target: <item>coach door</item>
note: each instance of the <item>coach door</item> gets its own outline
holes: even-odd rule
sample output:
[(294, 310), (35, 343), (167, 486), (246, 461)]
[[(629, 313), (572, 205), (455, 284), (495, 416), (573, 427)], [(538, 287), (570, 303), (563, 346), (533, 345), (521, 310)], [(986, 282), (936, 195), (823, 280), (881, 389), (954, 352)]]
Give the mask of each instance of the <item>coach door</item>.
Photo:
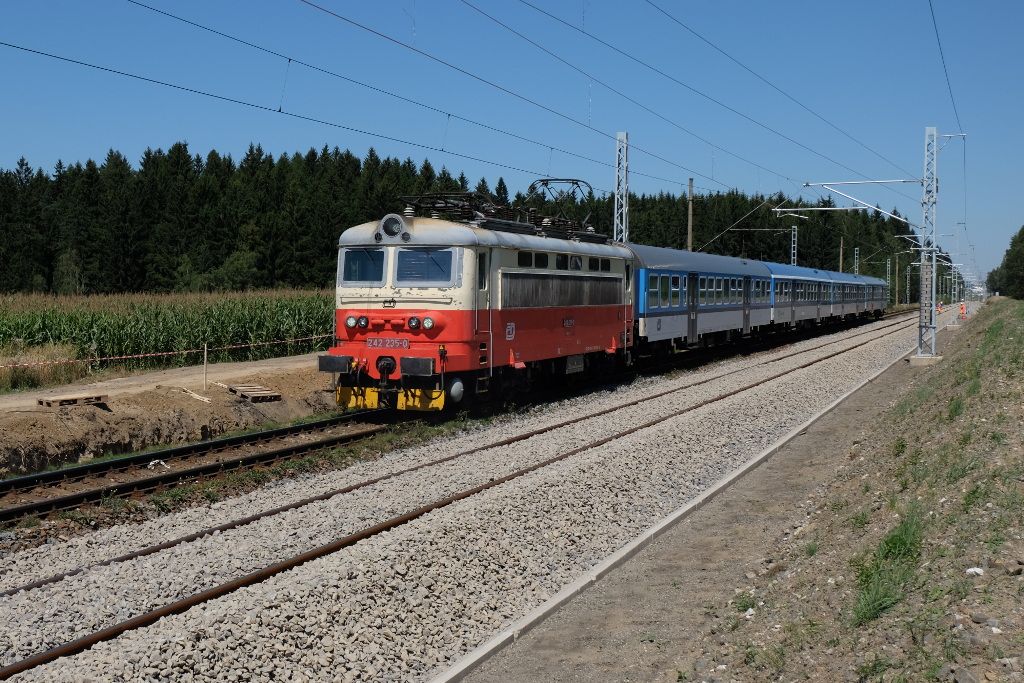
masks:
[(688, 317), (687, 338), (687, 344), (692, 346), (697, 344), (698, 336), (697, 320), (698, 310), (698, 275), (695, 273), (688, 273), (686, 292)]
[(749, 334), (750, 330), (751, 291), (751, 278), (746, 275), (743, 279), (742, 299), (743, 303), (743, 334)]
[(474, 329), (478, 343), (479, 355), (479, 363), (481, 367), (486, 366), (490, 372), (493, 365), (493, 343), (491, 305), (491, 282), (489, 264), (492, 254), (491, 250), (482, 250), (477, 253), (477, 266), (474, 310)]

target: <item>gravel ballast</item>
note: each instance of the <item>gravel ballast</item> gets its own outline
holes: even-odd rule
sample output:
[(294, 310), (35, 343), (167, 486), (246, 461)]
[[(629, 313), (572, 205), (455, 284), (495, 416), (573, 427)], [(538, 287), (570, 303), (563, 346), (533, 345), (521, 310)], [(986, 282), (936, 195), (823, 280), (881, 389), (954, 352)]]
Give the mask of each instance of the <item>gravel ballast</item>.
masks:
[[(434, 673), (543, 600), (671, 510), (696, 495), (908, 348), (916, 332), (911, 328), (754, 389), (615, 440), (431, 514), (398, 529), (89, 650), (22, 675), (23, 680), (79, 680), (91, 670), (97, 678), (230, 678), (237, 667), (237, 681), (296, 673), (314, 678), (406, 680)], [(721, 379), (523, 441), (418, 472), (138, 560), (89, 571), (56, 584), (0, 600), (0, 648), (8, 663), (101, 626), (108, 625), (446, 495), (808, 361), (805, 355)], [(592, 411), (738, 367), (749, 367), (773, 354), (762, 354), (668, 380), (642, 380), (614, 394), (596, 394), (561, 403), (515, 424), (504, 420), (490, 428), (337, 473), (304, 477), (206, 510), (205, 518), (192, 511), (162, 518), (173, 529), (160, 538), (168, 538), (332, 488)], [(86, 563), (154, 542), (148, 524), (112, 528), (66, 545)], [(6, 558), (8, 568), (29, 567), (54, 547)], [(816, 358), (868, 339), (861, 337), (813, 352)]]

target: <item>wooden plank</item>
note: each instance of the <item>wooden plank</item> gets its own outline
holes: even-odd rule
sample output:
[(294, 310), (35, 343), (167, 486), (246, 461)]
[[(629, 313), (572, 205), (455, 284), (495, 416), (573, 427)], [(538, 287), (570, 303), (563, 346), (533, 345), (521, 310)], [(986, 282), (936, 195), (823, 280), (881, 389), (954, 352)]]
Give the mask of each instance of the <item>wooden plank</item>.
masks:
[(46, 407), (58, 407), (74, 405), (81, 405), (102, 404), (106, 403), (108, 399), (108, 395), (100, 394), (88, 394), (84, 395), (71, 395), (48, 397), (37, 399), (37, 404)]

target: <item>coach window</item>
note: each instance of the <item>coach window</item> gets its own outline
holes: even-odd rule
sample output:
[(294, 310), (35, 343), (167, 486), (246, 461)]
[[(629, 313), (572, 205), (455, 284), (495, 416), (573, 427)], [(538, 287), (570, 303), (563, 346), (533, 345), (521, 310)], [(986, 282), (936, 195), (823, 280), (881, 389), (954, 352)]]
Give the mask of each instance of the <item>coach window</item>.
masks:
[(668, 307), (670, 299), (670, 286), (669, 275), (660, 275), (660, 303), (661, 307)]
[(736, 304), (741, 302), (742, 295), (740, 287), (740, 281), (737, 279), (730, 279), (730, 292), (731, 290), (730, 302)]
[(716, 301), (720, 304), (724, 303), (725, 300), (724, 295), (724, 278), (716, 278)]
[(519, 251), (518, 254), (518, 266), (521, 267), (528, 268), (533, 266), (533, 254), (530, 252)]
[(649, 274), (648, 278), (647, 299), (647, 305), (648, 309), (657, 308), (659, 304), (658, 299), (659, 276), (655, 274)]
[(671, 291), (671, 298), (670, 305), (675, 307), (680, 305), (681, 297), (681, 279), (677, 274), (671, 277), (670, 287)]
[(547, 253), (534, 253), (534, 267), (544, 269), (548, 268), (549, 261), (549, 257)]
[(583, 264), (583, 260), (581, 256), (575, 255), (569, 255), (569, 269), (574, 271), (578, 271), (582, 270)]
[(485, 290), (487, 287), (488, 276), (487, 267), (487, 254), (484, 252), (479, 252), (477, 258), (477, 284), (479, 290)]
[(610, 259), (606, 258), (602, 258), (600, 261), (600, 272), (611, 272), (611, 263)]

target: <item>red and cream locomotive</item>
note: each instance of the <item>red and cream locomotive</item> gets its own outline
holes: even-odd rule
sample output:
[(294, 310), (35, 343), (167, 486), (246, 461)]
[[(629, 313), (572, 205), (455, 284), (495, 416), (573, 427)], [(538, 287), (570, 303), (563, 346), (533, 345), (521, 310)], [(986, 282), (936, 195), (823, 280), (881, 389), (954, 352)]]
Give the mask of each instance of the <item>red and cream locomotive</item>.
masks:
[(410, 198), (406, 211), (348, 229), (340, 236), (336, 297), (335, 344), (319, 360), (319, 370), (334, 373), (338, 404), (348, 408), (393, 407), (404, 410), (440, 410), (470, 394), (485, 394), (513, 382), (526, 382), (539, 376), (575, 374), (613, 360), (629, 347), (633, 328), (631, 252), (563, 219), (544, 219), (510, 220), (511, 214), (497, 210), (484, 213), (458, 194)]

